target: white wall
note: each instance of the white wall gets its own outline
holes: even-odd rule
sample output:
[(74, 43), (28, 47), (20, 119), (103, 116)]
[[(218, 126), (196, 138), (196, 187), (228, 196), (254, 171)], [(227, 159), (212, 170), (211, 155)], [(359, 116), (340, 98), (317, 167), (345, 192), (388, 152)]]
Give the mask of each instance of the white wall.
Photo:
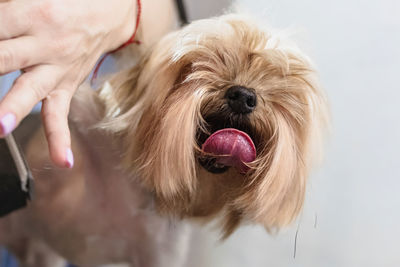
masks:
[[(224, 244), (216, 245), (215, 240), (210, 238), (204, 266), (228, 267), (245, 266), (251, 267), (282, 266), (327, 267), (374, 267), (379, 266), (400, 267), (400, 251), (398, 242), (400, 232), (400, 137), (400, 0), (371, 0), (367, 1), (347, 0), (324, 1), (312, 0), (273, 0), (269, 1), (241, 0), (241, 4), (256, 16), (266, 19), (272, 26), (300, 28), (301, 44), (314, 60), (320, 72), (322, 82), (330, 99), (333, 121), (333, 133), (329, 143), (324, 164), (311, 178), (306, 206), (298, 223), (273, 238), (257, 227), (244, 227)], [(205, 5), (215, 13), (212, 1), (192, 1), (188, 5)], [(297, 256), (293, 257), (295, 232), (298, 225)], [(315, 229), (315, 216), (317, 220)]]

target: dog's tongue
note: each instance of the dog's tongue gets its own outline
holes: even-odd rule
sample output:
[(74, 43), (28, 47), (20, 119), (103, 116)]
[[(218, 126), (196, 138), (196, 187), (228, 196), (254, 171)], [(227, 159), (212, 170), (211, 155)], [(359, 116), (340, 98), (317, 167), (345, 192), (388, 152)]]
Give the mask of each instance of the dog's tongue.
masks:
[(227, 166), (232, 166), (238, 169), (240, 172), (245, 173), (250, 169), (246, 164), (251, 162), (255, 160), (256, 156), (256, 151), (255, 146), (251, 138), (245, 133), (239, 130), (231, 128), (227, 128), (218, 131), (214, 133), (206, 140), (202, 146), (202, 151), (217, 158), (217, 163)]

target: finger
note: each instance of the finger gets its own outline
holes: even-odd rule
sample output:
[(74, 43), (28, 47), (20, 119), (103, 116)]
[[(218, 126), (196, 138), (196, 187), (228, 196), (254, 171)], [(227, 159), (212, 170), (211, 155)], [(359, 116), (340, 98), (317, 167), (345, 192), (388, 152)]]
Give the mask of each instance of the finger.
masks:
[(31, 28), (32, 22), (32, 18), (29, 14), (28, 9), (31, 6), (25, 2), (22, 3), (17, 1), (8, 1), (4, 3), (0, 3), (0, 40), (10, 39), (21, 35), (27, 32)]
[(45, 132), (48, 143), (51, 159), (57, 166), (67, 168), (72, 168), (74, 163), (73, 155), (71, 149), (71, 142), (70, 133), (68, 125), (68, 116), (70, 103), (72, 96), (72, 90), (57, 89), (51, 93), (43, 100), (42, 111), (42, 120), (44, 124)]
[(13, 131), (23, 118), (31, 111), (35, 104), (39, 102), (47, 96), (48, 92), (57, 86), (58, 82), (61, 78), (61, 75), (57, 68), (49, 65), (45, 65), (43, 66), (38, 66), (31, 69), (16, 79), (13, 86), (0, 103), (0, 137), (4, 137)]
[(37, 39), (31, 36), (24, 36), (22, 37), (1, 41), (0, 42), (0, 74), (4, 74), (38, 64), (43, 62), (47, 54), (46, 51)]

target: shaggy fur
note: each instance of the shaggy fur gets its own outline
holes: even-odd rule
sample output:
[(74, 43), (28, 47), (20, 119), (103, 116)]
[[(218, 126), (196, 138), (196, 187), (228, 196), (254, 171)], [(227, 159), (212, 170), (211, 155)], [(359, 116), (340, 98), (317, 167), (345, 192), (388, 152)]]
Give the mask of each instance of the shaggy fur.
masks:
[[(74, 98), (71, 109), (71, 123), (77, 164), (72, 172), (50, 172), (55, 176), (51, 190), (63, 190), (75, 195), (74, 200), (51, 193), (49, 185), (43, 182), (44, 171), (39, 169), (49, 159), (31, 155), (42, 148), (44, 138), (36, 137), (28, 149), (38, 186), (37, 198), (27, 210), (11, 217), (15, 220), (27, 220), (41, 226), (40, 233), (26, 237), (31, 240), (38, 239), (64, 257), (83, 266), (114, 262), (129, 262), (134, 267), (146, 261), (146, 266), (182, 266), (184, 260), (172, 261), (182, 257), (182, 251), (161, 249), (167, 243), (176, 249), (178, 243), (187, 246), (185, 219), (190, 218), (207, 222), (213, 218), (220, 218), (223, 236), (227, 237), (242, 223), (255, 223), (263, 225), (267, 230), (275, 230), (293, 221), (300, 211), (303, 203), (307, 178), (315, 151), (320, 145), (320, 137), (326, 117), (326, 102), (316, 80), (316, 75), (308, 59), (292, 44), (258, 27), (247, 19), (234, 15), (199, 21), (166, 36), (143, 56), (139, 64), (132, 69), (118, 74), (98, 92), (83, 88)], [(236, 128), (247, 133), (253, 139), (257, 152), (256, 160), (248, 164), (251, 170), (244, 174), (232, 168), (220, 174), (210, 173), (198, 163), (204, 155), (200, 146), (211, 133), (223, 128)], [(235, 114), (231, 112), (224, 96), (228, 89), (237, 85), (253, 89), (259, 101), (254, 111), (248, 114)], [(74, 218), (57, 218), (46, 213), (59, 209), (69, 210), (74, 207)], [(10, 234), (5, 238), (0, 237), (0, 242), (12, 245), (15, 238)], [(95, 236), (109, 245), (93, 241), (89, 250), (87, 238)], [(60, 235), (60, 231), (73, 233), (72, 238)], [(7, 218), (0, 222), (0, 232), (7, 224)], [(133, 212), (136, 220), (125, 217)], [(116, 231), (122, 231), (127, 235), (118, 235)], [(139, 243), (146, 248), (137, 249)], [(90, 220), (90, 228), (84, 226)]]
[[(226, 222), (224, 230), (228, 234), (243, 220), (260, 223), (270, 229), (290, 223), (298, 213), (303, 203), (306, 179), (309, 170), (312, 145), (318, 144), (320, 127), (325, 115), (325, 103), (315, 79), (315, 74), (308, 60), (294, 47), (287, 47), (273, 36), (262, 31), (250, 22), (236, 17), (227, 16), (218, 20), (209, 20), (195, 23), (178, 32), (172, 34), (160, 42), (151, 54), (147, 55), (138, 66), (114, 79), (114, 88), (118, 88), (104, 99), (114, 99), (107, 107), (106, 128), (123, 134), (128, 149), (124, 164), (134, 172), (138, 172), (149, 190), (153, 191), (162, 209), (182, 216), (212, 216), (223, 209)], [(228, 105), (224, 99), (225, 90), (235, 85), (242, 85), (256, 90), (260, 104), (248, 118), (227, 116), (226, 121), (234, 120), (233, 125), (245, 124), (246, 128), (255, 135), (258, 154), (257, 160), (251, 164), (252, 170), (246, 177), (234, 171), (215, 178), (203, 171), (197, 164), (197, 154), (200, 149), (196, 141), (196, 134), (199, 129), (208, 133), (214, 127), (223, 128), (223, 125), (208, 125), (207, 118), (226, 111)]]

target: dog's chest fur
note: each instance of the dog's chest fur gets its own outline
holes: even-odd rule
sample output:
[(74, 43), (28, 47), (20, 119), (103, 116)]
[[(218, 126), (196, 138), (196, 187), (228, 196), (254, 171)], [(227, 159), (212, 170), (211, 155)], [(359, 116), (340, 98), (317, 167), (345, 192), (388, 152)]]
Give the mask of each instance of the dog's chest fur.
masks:
[[(43, 131), (39, 130), (26, 147), (27, 157), (35, 179), (35, 199), (27, 210), (14, 214), (8, 219), (9, 223), (15, 221), (28, 238), (42, 240), (64, 257), (81, 266), (92, 266), (112, 262), (128, 262), (134, 266), (162, 266), (168, 262), (181, 266), (189, 235), (189, 228), (185, 223), (162, 217), (155, 212), (151, 195), (132, 177), (128, 175), (120, 168), (121, 156), (118, 139), (114, 139), (100, 130), (88, 130), (96, 116), (95, 105), (90, 106), (90, 93), (78, 101), (74, 100), (71, 121), (73, 148), (75, 156), (75, 167), (71, 170), (57, 169), (50, 163)], [(15, 240), (15, 236), (10, 235), (8, 240)], [(2, 223), (8, 224), (0, 221), (0, 231)]]

